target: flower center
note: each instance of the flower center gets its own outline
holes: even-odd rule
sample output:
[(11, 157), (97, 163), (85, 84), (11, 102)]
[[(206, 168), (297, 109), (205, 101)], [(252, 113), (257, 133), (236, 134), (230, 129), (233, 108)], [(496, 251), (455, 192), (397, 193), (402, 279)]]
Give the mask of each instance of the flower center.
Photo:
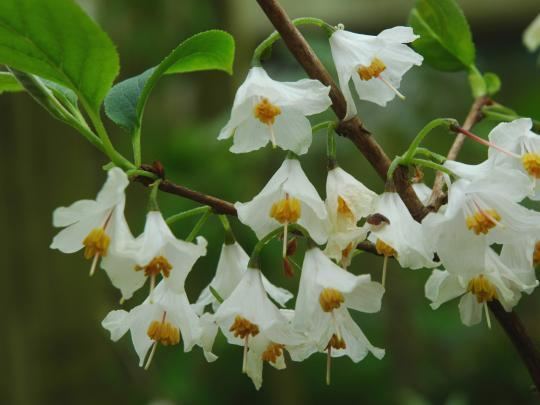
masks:
[(277, 106), (269, 102), (268, 98), (263, 98), (254, 108), (253, 113), (256, 118), (264, 124), (268, 125), (272, 125), (275, 121), (275, 117), (281, 114), (281, 109)]
[(534, 153), (525, 153), (521, 158), (523, 166), (529, 175), (537, 179), (540, 179), (540, 154)]
[(145, 276), (150, 277), (159, 275), (161, 272), (164, 278), (168, 278), (173, 267), (167, 259), (163, 256), (157, 256), (149, 262), (146, 266), (135, 266), (135, 271), (139, 271), (144, 270)]
[(346, 349), (346, 344), (343, 338), (339, 337), (335, 334), (333, 334), (327, 345), (326, 350), (330, 348), (337, 349), (337, 350), (342, 349)]
[(255, 336), (259, 334), (259, 327), (255, 324), (240, 316), (236, 316), (233, 324), (230, 328), (229, 331), (233, 332), (235, 337), (239, 337), (244, 339), (251, 335), (251, 336)]
[(95, 228), (87, 235), (83, 241), (83, 245), (85, 246), (84, 255), (85, 259), (91, 259), (97, 256), (106, 256), (109, 246), (110, 242), (110, 238), (105, 232), (104, 228), (103, 227), (99, 228)]
[(360, 66), (357, 71), (358, 74), (361, 80), (367, 81), (373, 78), (377, 78), (386, 68), (386, 65), (378, 58), (374, 58), (369, 66)]
[(485, 277), (483, 275), (479, 275), (468, 282), (467, 292), (470, 292), (477, 297), (477, 302), (480, 303), (489, 302), (497, 298), (497, 294), (495, 286)]
[(536, 242), (534, 251), (533, 256), (533, 262), (534, 266), (538, 266), (536, 265), (540, 264), (540, 241)]
[(170, 323), (164, 320), (160, 321), (153, 320), (147, 330), (148, 337), (156, 342), (160, 343), (165, 346), (174, 345), (178, 344), (180, 341), (180, 333), (179, 329)]
[(285, 346), (283, 344), (271, 343), (270, 343), (262, 354), (262, 360), (267, 362), (276, 363), (277, 359), (283, 354), (283, 350)]
[(380, 239), (377, 239), (375, 246), (377, 253), (386, 257), (398, 256), (397, 255), (397, 253), (395, 249), (390, 245), (386, 243)]
[(340, 196), (337, 197), (338, 206), (337, 210), (338, 214), (348, 219), (350, 219), (354, 220), (354, 215), (352, 211), (345, 200)]
[(330, 312), (335, 309), (339, 308), (344, 301), (344, 297), (342, 293), (336, 289), (330, 288), (324, 288), (320, 294), (319, 301), (320, 305), (324, 312)]
[(493, 209), (489, 209), (487, 210), (480, 210), (476, 212), (472, 215), (467, 216), (466, 220), (466, 224), (468, 229), (473, 231), (476, 235), (483, 234), (487, 234), (489, 230), (496, 226), (499, 221), (500, 221), (501, 217), (497, 211)]
[(301, 215), (301, 204), (299, 200), (295, 198), (291, 198), (287, 197), (274, 203), (273, 204), (270, 211), (270, 216), (275, 219), (281, 224), (288, 223), (296, 223)]

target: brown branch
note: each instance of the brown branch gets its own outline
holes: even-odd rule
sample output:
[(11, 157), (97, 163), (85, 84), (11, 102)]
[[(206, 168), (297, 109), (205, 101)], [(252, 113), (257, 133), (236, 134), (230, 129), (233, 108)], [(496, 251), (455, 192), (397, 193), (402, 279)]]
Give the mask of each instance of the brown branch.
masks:
[[(215, 213), (233, 216), (237, 216), (237, 211), (233, 204), (229, 202), (188, 188), (174, 183), (167, 180), (162, 180), (159, 186), (160, 190), (167, 193), (177, 195), (208, 206), (212, 208)], [(132, 179), (148, 187), (154, 180), (143, 176), (139, 176)], [(149, 172), (153, 172), (150, 169)]]
[[(442, 173), (438, 172), (435, 179), (430, 199), (427, 205), (429, 211), (437, 212), (446, 199), (446, 194), (443, 190), (444, 184), (444, 178)], [(483, 96), (476, 99), (471, 108), (464, 122), (463, 127), (465, 130), (469, 130), (483, 118), (481, 110), (485, 106), (492, 102), (488, 97)], [(462, 147), (466, 137), (463, 133), (458, 133), (447, 155), (447, 160), (455, 160), (457, 157)]]
[(540, 392), (540, 353), (538, 349), (532, 341), (521, 321), (515, 312), (506, 312), (500, 303), (496, 300), (488, 303), (490, 309), (512, 342), (523, 362), (526, 366), (536, 387), (537, 392)]
[[(287, 47), (309, 76), (331, 87), (330, 94), (332, 101), (332, 107), (339, 119), (343, 119), (346, 113), (346, 101), (341, 91), (302, 35), (276, 0), (257, 0), (260, 6), (281, 36)], [(381, 178), (385, 180), (391, 161), (370, 133), (363, 125), (358, 116), (340, 123), (336, 130), (341, 135), (350, 139), (373, 167)], [(415, 219), (420, 221), (428, 212), (419, 199), (409, 183), (406, 168), (399, 167), (396, 171), (393, 179), (396, 190)]]

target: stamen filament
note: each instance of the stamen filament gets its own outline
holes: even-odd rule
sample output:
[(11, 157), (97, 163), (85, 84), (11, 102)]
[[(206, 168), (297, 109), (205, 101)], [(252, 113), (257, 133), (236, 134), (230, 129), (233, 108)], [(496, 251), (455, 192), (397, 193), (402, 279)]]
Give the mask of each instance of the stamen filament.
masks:
[(284, 224), (283, 238), (283, 242), (282, 257), (285, 258), (286, 256), (287, 250), (287, 246), (288, 228), (288, 222), (287, 220)]
[(276, 147), (276, 141), (274, 132), (273, 127), (272, 125), (268, 125), (270, 133), (270, 137), (273, 149), (277, 148)]
[(405, 100), (406, 98), (403, 94), (398, 91), (393, 85), (381, 76), (376, 77), (379, 79), (396, 94), (401, 100)]
[(156, 277), (153, 273), (150, 278), (150, 282), (149, 299), (150, 303), (153, 304), (153, 292), (155, 288), (155, 285)]
[(454, 129), (458, 132), (472, 139), (477, 142), (486, 146), (491, 147), (509, 156), (519, 159), (522, 157), (518, 155), (499, 146), (474, 134), (467, 130), (459, 126), (455, 126)]
[(385, 286), (387, 269), (388, 260), (388, 256), (385, 255), (383, 260), (383, 264), (382, 277), (381, 283), (384, 289)]
[(89, 276), (91, 277), (94, 275), (97, 265), (100, 255), (99, 254), (95, 254), (92, 262), (90, 271)]
[(331, 347), (332, 346), (328, 345), (327, 351), (327, 355), (326, 374), (326, 384), (329, 385), (330, 385), (331, 373)]
[(148, 370), (151, 363), (153, 359), (157, 346), (158, 341), (155, 341), (152, 346), (151, 352), (150, 353), (147, 359), (147, 361), (144, 367), (144, 370)]
[(243, 356), (242, 367), (242, 373), (246, 374), (247, 364), (247, 357), (248, 345), (248, 341), (249, 335), (246, 335), (244, 342)]
[(484, 307), (485, 313), (488, 329), (491, 329), (491, 322), (490, 315), (487, 303), (488, 302), (484, 302)]

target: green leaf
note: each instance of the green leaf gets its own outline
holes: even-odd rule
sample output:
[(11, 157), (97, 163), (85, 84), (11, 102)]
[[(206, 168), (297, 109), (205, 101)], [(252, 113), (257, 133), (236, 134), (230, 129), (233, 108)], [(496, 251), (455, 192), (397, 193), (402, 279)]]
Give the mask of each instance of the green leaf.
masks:
[(4, 92), (17, 92), (24, 91), (23, 87), (11, 73), (7, 72), (0, 72), (0, 94)]
[(4, 64), (21, 71), (33, 74), (72, 89), (88, 107), (97, 111), (119, 70), (118, 56), (114, 46), (106, 34), (71, 0), (0, 0), (0, 64)]
[(480, 97), (486, 95), (487, 91), (486, 84), (482, 75), (474, 65), (469, 71), (469, 75), (468, 75), (470, 87), (471, 87), (472, 93), (475, 98)]
[(494, 73), (490, 72), (488, 72), (484, 74), (484, 81), (486, 85), (487, 94), (491, 95), (495, 95), (500, 89), (501, 85), (501, 81), (499, 77), (499, 76)]
[(141, 74), (119, 83), (112, 88), (105, 100), (105, 110), (108, 116), (116, 123), (132, 133), (139, 129), (141, 125), (142, 117), (147, 100), (152, 90), (162, 76), (168, 74), (182, 73), (209, 70), (220, 70), (231, 74), (234, 57), (234, 40), (231, 35), (223, 31), (213, 30), (200, 33), (184, 41), (168, 56), (157, 66), (147, 70)]
[(420, 38), (413, 42), (413, 47), (424, 56), (426, 63), (439, 70), (448, 71), (463, 70), (473, 65), (475, 60), (475, 49), (468, 23), (462, 11), (454, 0), (417, 0), (415, 8), (410, 12), (409, 23)]

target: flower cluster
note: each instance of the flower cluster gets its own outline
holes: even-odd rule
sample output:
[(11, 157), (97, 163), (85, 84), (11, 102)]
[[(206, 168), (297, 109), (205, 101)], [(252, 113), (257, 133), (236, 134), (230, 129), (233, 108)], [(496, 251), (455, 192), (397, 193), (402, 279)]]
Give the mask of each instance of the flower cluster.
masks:
[[(324, 201), (303, 171), (298, 156), (307, 153), (312, 141), (312, 127), (307, 117), (327, 110), (331, 104), (328, 87), (313, 79), (285, 83), (271, 79), (262, 67), (254, 66), (237, 92), (229, 121), (221, 131), (217, 139), (233, 138), (232, 153), (247, 153), (271, 144), (289, 152), (280, 167), (252, 201), (235, 203), (239, 221), (253, 230), (259, 240), (250, 257), (235, 238), (223, 217), (226, 236), (213, 279), (192, 304), (185, 291), (186, 279), (198, 259), (206, 254), (206, 240), (198, 234), (198, 226), (185, 241), (176, 237), (154, 202), (160, 179), (152, 187), (150, 208), (142, 235), (133, 236), (124, 215), (125, 191), (130, 179), (117, 167), (108, 170), (108, 179), (95, 200), (83, 200), (54, 211), (54, 226), (64, 228), (54, 239), (51, 247), (70, 254), (83, 249), (85, 258), (91, 261), (91, 275), (100, 266), (121, 294), (121, 305), (149, 282), (144, 301), (128, 310), (112, 310), (101, 323), (115, 342), (129, 331), (140, 365), (148, 369), (158, 345), (173, 346), (182, 343), (186, 352), (199, 345), (208, 361), (214, 361), (213, 344), (219, 329), (230, 344), (243, 347), (242, 371), (250, 377), (257, 389), (261, 387), (264, 362), (278, 369), (285, 368), (286, 352), (293, 361), (301, 361), (318, 352), (327, 355), (327, 382), (331, 357), (347, 356), (356, 363), (370, 353), (380, 360), (386, 352), (372, 344), (352, 317), (351, 310), (374, 314), (381, 309), (388, 260), (396, 260), (404, 269), (433, 269), (424, 291), (434, 307), (462, 295), (459, 306), (462, 322), (468, 326), (479, 322), (490, 301), (498, 300), (507, 311), (517, 304), (523, 292), (529, 293), (538, 285), (533, 268), (540, 259), (540, 214), (519, 204), (526, 198), (540, 200), (540, 138), (531, 131), (531, 120), (523, 119), (497, 126), (490, 135), (488, 159), (475, 167), (448, 160), (444, 166), (454, 177), (447, 176), (448, 201), (438, 212), (429, 214), (421, 223), (414, 220), (390, 181), (385, 192), (377, 194), (338, 166), (330, 151)], [(351, 78), (359, 98), (384, 106), (396, 96), (404, 98), (398, 90), (402, 77), (412, 66), (422, 64), (422, 57), (406, 45), (417, 38), (410, 27), (394, 27), (374, 36), (351, 33), (338, 26), (330, 37), (330, 46), (347, 108), (346, 120), (357, 112), (349, 86)], [(295, 304), (287, 306), (294, 294), (271, 283), (263, 274), (258, 255), (266, 243), (279, 236), (283, 242), (282, 259), (287, 275), (292, 275), (294, 266), (302, 269)], [(373, 281), (366, 270), (359, 275), (349, 271), (360, 244), (369, 245), (382, 261), (381, 283)], [(297, 238), (304, 238), (308, 246), (301, 267), (293, 261)], [(418, 180), (413, 187), (421, 201), (428, 201), (432, 189)]]

